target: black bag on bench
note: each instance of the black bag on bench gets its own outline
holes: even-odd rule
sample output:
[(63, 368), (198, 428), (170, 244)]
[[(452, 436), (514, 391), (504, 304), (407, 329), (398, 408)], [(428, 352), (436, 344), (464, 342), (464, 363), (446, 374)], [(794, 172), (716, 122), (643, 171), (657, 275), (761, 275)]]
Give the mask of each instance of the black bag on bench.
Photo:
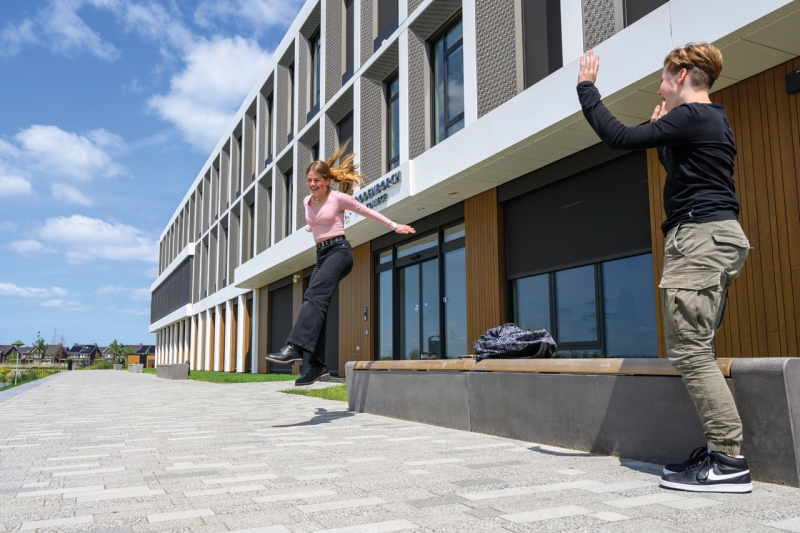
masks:
[(477, 360), (488, 358), (553, 358), (557, 350), (557, 346), (551, 335), (544, 329), (536, 331), (530, 330), (523, 330), (515, 324), (509, 323), (487, 330), (474, 344), (474, 352)]

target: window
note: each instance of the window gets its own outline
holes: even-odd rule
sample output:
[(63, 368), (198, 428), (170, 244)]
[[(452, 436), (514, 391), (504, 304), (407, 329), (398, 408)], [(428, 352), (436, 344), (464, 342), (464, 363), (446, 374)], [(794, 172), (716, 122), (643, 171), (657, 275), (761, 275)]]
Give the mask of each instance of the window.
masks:
[(308, 121), (315, 115), (319, 108), (320, 100), (321, 54), (321, 46), (320, 31), (318, 27), (309, 42), (310, 58), (310, 81), (309, 86), (310, 92), (308, 117)]
[(311, 147), (312, 157), (312, 161), (316, 161), (319, 160), (319, 143), (317, 142)]
[(293, 226), (293, 190), (294, 186), (293, 173), (293, 169), (289, 169), (284, 176), (285, 190), (286, 192), (284, 200), (284, 207), (283, 211), (284, 215), (283, 220), (284, 225), (283, 232), (285, 237), (289, 236), (292, 232)]
[(236, 196), (230, 200), (232, 201), (236, 198), (241, 191), (242, 178), (241, 174), (243, 171), (243, 167), (242, 163), (244, 159), (244, 154), (242, 148), (242, 134), (236, 139), (237, 147), (238, 160), (235, 167), (238, 171), (237, 176), (232, 176), (231, 180), (236, 180), (236, 184), (232, 184), (231, 190)]
[(464, 127), (464, 97), (463, 90), (464, 80), (463, 69), (462, 22), (459, 20), (447, 28), (433, 45), (434, 57), (433, 62), (434, 98), (434, 142), (439, 142), (447, 138)]
[(625, 19), (624, 23), (626, 27), (639, 20), (662, 5), (667, 3), (668, 0), (625, 0), (624, 4), (625, 8)]
[(400, 153), (400, 140), (399, 121), (400, 117), (399, 102), (399, 79), (396, 75), (386, 82), (387, 112), (387, 145), (388, 169), (390, 170), (399, 166)]
[(288, 116), (289, 118), (287, 128), (288, 139), (287, 142), (292, 142), (294, 130), (293, 128), (294, 124), (294, 97), (295, 75), (294, 62), (288, 68), (288, 95), (287, 102), (289, 107), (288, 112)]
[(398, 28), (398, 0), (377, 0), (377, 33), (373, 43), (373, 48), (375, 52), (382, 45), (383, 41), (389, 37)]
[(525, 88), (529, 87), (560, 68), (563, 64), (561, 26), (560, 0), (522, 0), (522, 15), (524, 43), (524, 68)]
[(253, 258), (255, 251), (255, 224), (254, 203), (247, 204), (247, 212), (248, 214), (246, 224), (247, 222), (248, 239), (249, 239), (247, 255), (248, 260)]
[(345, 151), (345, 155), (352, 153), (353, 149), (352, 140), (353, 139), (354, 127), (353, 113), (349, 112), (337, 125), (338, 141), (339, 146), (341, 146), (350, 140), (347, 150)]
[(466, 277), (463, 222), (396, 245), (375, 255), (377, 325), (376, 353), (380, 359), (421, 359), (454, 358), (468, 353), (466, 335), (466, 295), (464, 289)]
[(354, 9), (353, 0), (344, 0), (344, 17), (343, 48), (344, 55), (343, 62), (344, 70), (342, 74), (342, 86), (352, 77), (354, 70)]
[(513, 281), (512, 298), (514, 321), (524, 329), (547, 329), (559, 345), (558, 357), (658, 357), (656, 330), (655, 303), (651, 253), (517, 279)]
[(265, 148), (264, 153), (266, 154), (265, 167), (271, 163), (273, 155), (272, 149), (273, 129), (273, 94), (270, 94), (266, 101), (266, 106), (267, 110), (265, 120), (266, 118), (267, 129), (265, 137)]

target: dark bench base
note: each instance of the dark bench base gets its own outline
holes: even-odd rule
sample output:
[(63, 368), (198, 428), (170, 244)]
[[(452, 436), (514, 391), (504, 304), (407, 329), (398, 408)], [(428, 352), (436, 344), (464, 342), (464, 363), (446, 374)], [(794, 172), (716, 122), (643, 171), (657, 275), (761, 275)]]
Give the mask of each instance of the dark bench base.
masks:
[(156, 373), (158, 378), (161, 378), (173, 380), (187, 380), (189, 373), (189, 364), (173, 364), (171, 365), (160, 365), (156, 367)]
[[(533, 442), (663, 464), (685, 459), (693, 448), (704, 445), (702, 426), (693, 404), (680, 378), (675, 376), (558, 374), (515, 372), (381, 370), (355, 370), (349, 362), (346, 371), (350, 410), (369, 413)], [(765, 359), (738, 359), (733, 362), (728, 383), (733, 391), (744, 425), (744, 453), (748, 459), (755, 480), (800, 487), (800, 360), (784, 358)]]

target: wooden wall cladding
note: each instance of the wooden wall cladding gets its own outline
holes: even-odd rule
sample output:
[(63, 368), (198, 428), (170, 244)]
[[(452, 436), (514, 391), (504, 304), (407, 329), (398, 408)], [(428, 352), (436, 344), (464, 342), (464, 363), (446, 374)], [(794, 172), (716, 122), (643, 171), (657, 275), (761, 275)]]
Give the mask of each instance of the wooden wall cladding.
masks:
[[(799, 355), (800, 339), (800, 185), (800, 94), (786, 94), (785, 74), (800, 68), (800, 61), (796, 59), (763, 72), (712, 94), (712, 102), (724, 105), (737, 142), (737, 153), (734, 176), (741, 205), (740, 222), (754, 249), (730, 291), (725, 319), (716, 339), (716, 357), (793, 357)], [(655, 150), (648, 150), (654, 273), (656, 281), (660, 280), (663, 264), (664, 239), (659, 227), (665, 218), (662, 192), (666, 175)], [(665, 357), (660, 291), (656, 290), (660, 356)]]
[[(369, 242), (353, 248), (354, 264), (352, 272), (339, 283), (339, 376), (345, 376), (345, 365), (349, 360), (373, 360), (373, 321), (374, 309), (372, 305), (374, 289), (374, 267)], [(367, 321), (364, 321), (364, 308), (367, 308)]]
[(467, 297), (467, 333), (468, 351), (472, 353), (472, 347), (476, 339), (488, 329), (505, 323), (507, 319), (506, 295), (507, 291), (502, 205), (497, 202), (497, 189), (495, 188), (465, 200), (464, 206), (465, 224), (465, 242)]

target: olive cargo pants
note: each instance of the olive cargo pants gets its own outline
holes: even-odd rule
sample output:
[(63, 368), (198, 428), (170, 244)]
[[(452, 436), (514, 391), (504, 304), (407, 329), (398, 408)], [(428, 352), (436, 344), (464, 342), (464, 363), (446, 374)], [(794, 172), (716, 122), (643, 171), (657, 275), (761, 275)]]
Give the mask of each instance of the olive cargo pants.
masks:
[(659, 285), (661, 289), (667, 354), (674, 368), (679, 371), (700, 416), (709, 449), (730, 454), (739, 454), (742, 438), (742, 424), (732, 395), (721, 372), (715, 363), (714, 337), (722, 322), (729, 286), (738, 277), (751, 248), (737, 220), (680, 225), (670, 230), (666, 237), (663, 274)]

